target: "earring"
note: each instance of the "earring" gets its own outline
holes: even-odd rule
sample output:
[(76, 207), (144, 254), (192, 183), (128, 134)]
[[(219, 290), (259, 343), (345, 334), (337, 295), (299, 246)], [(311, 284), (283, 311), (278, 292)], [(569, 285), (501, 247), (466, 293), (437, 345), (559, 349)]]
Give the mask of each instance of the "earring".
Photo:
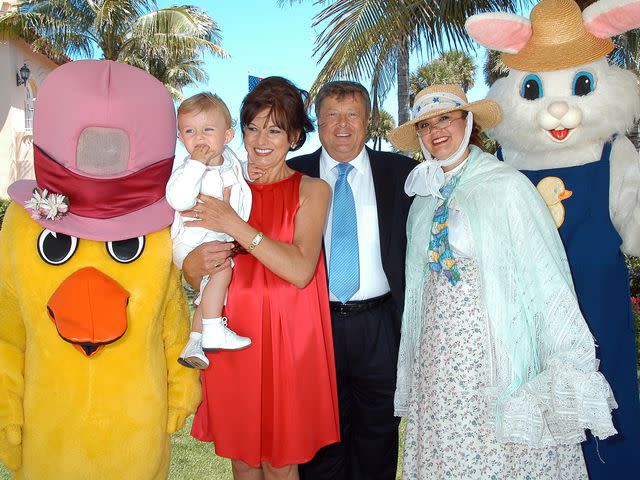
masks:
[(290, 146), (291, 149), (294, 149), (296, 147), (296, 143), (291, 143)]

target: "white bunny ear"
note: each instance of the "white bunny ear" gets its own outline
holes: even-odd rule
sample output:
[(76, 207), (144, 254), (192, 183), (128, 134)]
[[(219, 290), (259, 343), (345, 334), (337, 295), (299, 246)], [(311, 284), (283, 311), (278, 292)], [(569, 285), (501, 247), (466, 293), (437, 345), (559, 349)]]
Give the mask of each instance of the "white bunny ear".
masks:
[(601, 38), (609, 38), (632, 29), (640, 27), (640, 0), (601, 0), (586, 8), (583, 12), (583, 18), (586, 30), (595, 36)]
[(485, 13), (473, 15), (466, 20), (465, 27), (470, 36), (481, 45), (489, 49), (514, 54), (518, 52), (526, 45), (532, 34), (532, 29), (530, 21), (526, 18), (514, 14), (497, 12), (498, 13)]

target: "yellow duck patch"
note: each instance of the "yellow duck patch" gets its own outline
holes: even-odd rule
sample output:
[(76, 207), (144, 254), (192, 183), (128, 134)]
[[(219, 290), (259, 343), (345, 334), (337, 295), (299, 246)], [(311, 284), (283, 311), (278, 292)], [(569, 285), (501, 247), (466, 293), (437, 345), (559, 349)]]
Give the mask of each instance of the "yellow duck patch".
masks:
[[(171, 260), (171, 242), (168, 228), (142, 237), (143, 249), (121, 253), (120, 259), (114, 243), (67, 238), (52, 249), (45, 244), (54, 240), (18, 205), (12, 204), (7, 211), (0, 235), (0, 361), (0, 460), (13, 471), (15, 478), (46, 479), (166, 479), (169, 462), (169, 434), (181, 427), (200, 401), (198, 373), (180, 366), (176, 360), (188, 336), (188, 313), (178, 273)], [(85, 304), (81, 302), (92, 295), (94, 300)]]
[(556, 226), (558, 228), (564, 223), (565, 215), (565, 209), (561, 202), (570, 197), (573, 192), (566, 189), (563, 181), (558, 177), (550, 176), (544, 178), (538, 183), (536, 187), (541, 195), (550, 211)]

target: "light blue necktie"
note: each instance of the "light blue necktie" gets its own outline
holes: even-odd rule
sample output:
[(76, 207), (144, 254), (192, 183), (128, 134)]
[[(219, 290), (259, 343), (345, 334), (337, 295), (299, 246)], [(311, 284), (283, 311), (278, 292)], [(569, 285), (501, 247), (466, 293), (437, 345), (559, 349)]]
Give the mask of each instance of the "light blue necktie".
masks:
[(346, 303), (360, 289), (357, 220), (353, 193), (347, 178), (349, 173), (354, 167), (348, 163), (339, 163), (337, 167), (338, 171), (338, 178), (335, 184), (333, 198), (333, 209), (329, 277), (329, 289), (342, 303)]

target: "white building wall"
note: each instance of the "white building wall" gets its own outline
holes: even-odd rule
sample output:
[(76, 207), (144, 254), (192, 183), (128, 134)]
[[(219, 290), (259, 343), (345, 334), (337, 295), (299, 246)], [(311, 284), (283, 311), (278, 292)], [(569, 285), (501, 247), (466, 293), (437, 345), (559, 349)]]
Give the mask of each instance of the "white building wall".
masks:
[[(34, 53), (29, 44), (21, 40), (0, 41), (0, 198), (7, 198), (6, 188), (17, 179), (26, 178), (33, 178), (33, 151), (32, 132), (29, 124), (25, 120), (25, 110), (37, 100), (37, 90), (47, 74), (58, 65), (44, 55)], [(26, 63), (30, 70), (30, 75), (27, 85), (16, 86), (16, 72)], [(5, 9), (9, 7), (8, 2), (0, 2), (0, 8)]]

